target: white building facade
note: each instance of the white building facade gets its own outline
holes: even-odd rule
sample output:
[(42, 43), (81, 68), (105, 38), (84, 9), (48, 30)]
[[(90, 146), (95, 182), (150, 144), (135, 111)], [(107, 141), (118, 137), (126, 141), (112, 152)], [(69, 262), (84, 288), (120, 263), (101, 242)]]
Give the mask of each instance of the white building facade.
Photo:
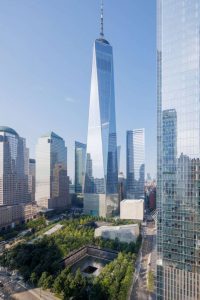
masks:
[(143, 221), (144, 217), (144, 200), (142, 199), (124, 199), (124, 200), (120, 202), (120, 219), (132, 220), (136, 220)]

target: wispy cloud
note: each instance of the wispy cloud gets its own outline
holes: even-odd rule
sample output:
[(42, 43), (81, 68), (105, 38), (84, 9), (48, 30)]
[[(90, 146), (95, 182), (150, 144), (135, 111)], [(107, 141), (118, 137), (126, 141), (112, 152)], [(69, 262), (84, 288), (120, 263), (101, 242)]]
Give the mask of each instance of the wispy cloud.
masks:
[(75, 103), (76, 101), (74, 98), (70, 97), (66, 97), (65, 100), (66, 102), (71, 103)]

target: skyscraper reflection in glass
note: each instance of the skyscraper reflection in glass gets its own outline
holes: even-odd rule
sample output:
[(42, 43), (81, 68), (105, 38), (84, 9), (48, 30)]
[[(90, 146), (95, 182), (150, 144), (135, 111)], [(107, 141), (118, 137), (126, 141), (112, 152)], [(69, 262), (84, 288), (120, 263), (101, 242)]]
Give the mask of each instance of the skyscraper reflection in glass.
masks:
[(157, 52), (158, 70), (158, 153), (157, 196), (158, 218), (157, 260), (157, 300), (200, 300), (200, 294), (200, 112), (200, 105), (199, 101), (200, 95), (200, 0), (157, 0), (158, 36)]
[(104, 216), (116, 214), (115, 213), (118, 208), (118, 176), (117, 153), (117, 140), (116, 131), (115, 108), (114, 80), (113, 61), (113, 52), (112, 47), (107, 40), (105, 40), (103, 32), (103, 10), (101, 13), (101, 32), (100, 37), (94, 42), (91, 84), (90, 101), (87, 146), (87, 153), (86, 168), (85, 183), (84, 206), (85, 213)]

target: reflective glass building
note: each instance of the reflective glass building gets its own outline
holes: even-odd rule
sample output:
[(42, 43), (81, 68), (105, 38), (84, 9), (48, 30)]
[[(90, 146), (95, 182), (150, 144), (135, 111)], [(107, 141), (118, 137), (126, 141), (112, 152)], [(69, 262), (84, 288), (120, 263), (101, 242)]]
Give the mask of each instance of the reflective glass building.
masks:
[(29, 151), (26, 147), (26, 142), (24, 138), (20, 137), (16, 131), (11, 128), (4, 126), (0, 126), (0, 205), (13, 205), (18, 204), (29, 201), (28, 188), (28, 167), (29, 169), (28, 160), (28, 155)]
[(121, 147), (119, 144), (117, 147), (117, 157), (118, 171), (118, 176), (120, 173), (120, 169), (121, 155)]
[(85, 144), (75, 141), (75, 193), (82, 193), (83, 191), (85, 174), (86, 160), (86, 144)]
[(29, 193), (31, 201), (35, 201), (35, 184), (36, 168), (36, 163), (35, 159), (29, 159), (29, 174), (28, 179)]
[(112, 47), (107, 40), (104, 39), (103, 30), (103, 15), (101, 16), (102, 28), (100, 38), (96, 40), (94, 44), (91, 83), (90, 101), (87, 146), (87, 152), (86, 169), (84, 193), (84, 207), (85, 213), (104, 216), (116, 214), (115, 213), (118, 208), (118, 177), (117, 154), (117, 140), (116, 131), (115, 108), (114, 80), (113, 59), (113, 52)]
[(158, 134), (157, 205), (158, 209), (157, 266), (157, 300), (200, 300), (200, 294), (200, 101), (200, 0), (157, 0), (157, 49), (158, 103), (157, 107), (158, 113)]
[(144, 194), (145, 172), (145, 133), (144, 129), (134, 129), (136, 130), (131, 130), (127, 131), (126, 140), (126, 163), (127, 175), (126, 188), (127, 198), (130, 199), (139, 199), (144, 198)]
[(39, 138), (36, 148), (36, 200), (38, 205), (43, 208), (53, 209), (60, 208), (64, 208), (68, 206), (69, 202), (69, 193), (67, 171), (67, 149), (64, 140), (59, 136), (53, 132), (48, 133)]

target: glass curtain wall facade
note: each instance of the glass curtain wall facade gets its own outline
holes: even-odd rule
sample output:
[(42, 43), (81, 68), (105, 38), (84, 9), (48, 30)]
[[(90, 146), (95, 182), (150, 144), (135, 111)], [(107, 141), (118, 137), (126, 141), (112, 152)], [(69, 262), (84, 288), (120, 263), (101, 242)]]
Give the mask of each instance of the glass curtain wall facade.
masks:
[(84, 183), (85, 174), (86, 162), (86, 144), (85, 144), (75, 141), (75, 193), (77, 194), (81, 194), (83, 193)]
[(121, 146), (119, 146), (121, 145), (117, 146), (117, 156), (118, 170), (118, 176), (120, 173), (120, 167), (121, 153)]
[(29, 159), (29, 174), (28, 179), (29, 193), (31, 201), (34, 202), (35, 200), (35, 185), (36, 169), (36, 163), (35, 159)]
[(28, 188), (28, 176), (27, 172), (28, 168), (28, 161), (27, 156), (29, 152), (26, 147), (26, 143), (25, 139), (20, 137), (15, 130), (11, 128), (2, 126), (0, 128), (0, 206), (5, 205), (13, 205), (18, 204), (29, 201)]
[(113, 51), (111, 45), (103, 38), (98, 38), (94, 44), (91, 85), (90, 101), (88, 130), (86, 170), (84, 193), (84, 207), (85, 213), (89, 214), (105, 216), (115, 214), (118, 208), (118, 176), (117, 153), (117, 138), (116, 131), (115, 108), (114, 82), (113, 61)]
[(126, 140), (126, 149), (127, 153), (126, 155), (127, 163), (126, 161), (127, 169), (127, 181), (126, 186), (127, 198), (130, 199), (144, 199), (144, 194), (145, 172), (145, 133), (144, 129), (137, 129), (135, 130), (131, 130), (127, 131)]
[(157, 300), (200, 300), (200, 294), (200, 105), (199, 101), (200, 97), (200, 0), (157, 0), (157, 65), (158, 87), (158, 142), (157, 197), (158, 218), (157, 251)]
[(64, 140), (59, 136), (53, 132), (52, 132), (39, 138), (36, 149), (36, 199), (37, 203), (40, 207), (49, 209), (64, 208), (69, 204), (69, 192), (67, 172), (67, 149)]

